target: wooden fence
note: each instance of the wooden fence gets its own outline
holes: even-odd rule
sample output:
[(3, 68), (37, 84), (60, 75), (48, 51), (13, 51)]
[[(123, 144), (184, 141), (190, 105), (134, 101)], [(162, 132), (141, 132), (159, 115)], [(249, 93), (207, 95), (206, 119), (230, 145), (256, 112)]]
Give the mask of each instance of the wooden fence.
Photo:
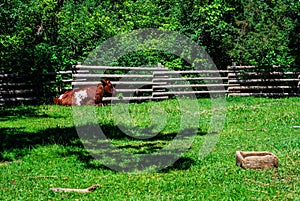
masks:
[[(15, 105), (21, 103), (35, 103), (44, 101), (46, 96), (52, 95), (55, 93), (54, 90), (49, 89), (55, 88), (55, 83), (57, 73), (37, 74), (39, 75), (33, 74), (33, 75), (13, 73), (5, 73), (4, 71), (0, 71), (0, 105)], [(51, 90), (54, 93), (51, 94)]]
[(79, 64), (75, 66), (76, 70), (76, 74), (73, 74), (72, 88), (78, 88), (87, 85), (95, 85), (99, 83), (102, 79), (106, 79), (111, 81), (116, 88), (118, 93), (116, 97), (104, 97), (104, 101), (118, 100), (131, 101), (147, 100), (156, 99), (166, 99), (167, 97), (152, 97), (154, 83), (153, 82), (153, 72), (158, 71), (166, 71), (166, 68), (139, 67), (121, 67), (99, 66), (88, 66)]
[(294, 96), (300, 96), (300, 71), (299, 67), (292, 67), (276, 66), (268, 67), (246, 66), (238, 66), (234, 65), (228, 67), (228, 81), (229, 85), (228, 90), (228, 96), (262, 96), (271, 97)]
[[(0, 105), (11, 105), (13, 106), (22, 103), (26, 104), (51, 103), (53, 102), (53, 97), (57, 95), (57, 93), (61, 93), (65, 90), (71, 88), (72, 76), (73, 71), (71, 70), (69, 71), (65, 71), (42, 73), (27, 74), (15, 73), (7, 73), (3, 71), (0, 71)], [(59, 79), (60, 75), (63, 79)]]
[(234, 65), (230, 66), (225, 70), (206, 69), (200, 70), (176, 71), (172, 71), (159, 65), (156, 67), (122, 67), (90, 66), (82, 65), (79, 63), (70, 70), (50, 73), (40, 75), (44, 83), (37, 83), (34, 79), (25, 75), (9, 74), (0, 71), (0, 105), (7, 104), (13, 105), (20, 102), (29, 103), (33, 103), (48, 98), (49, 102), (58, 94), (70, 88), (77, 88), (81, 86), (99, 83), (101, 79), (109, 79), (116, 87), (119, 94), (115, 97), (105, 97), (104, 101), (122, 101), (132, 101), (155, 100), (167, 99), (174, 96), (188, 96), (207, 97), (226, 93), (229, 96), (266, 96), (271, 97), (296, 96), (300, 96), (300, 69), (297, 67), (286, 67), (276, 66), (270, 67), (238, 66)]
[[(103, 101), (109, 101), (113, 100), (118, 101), (123, 101), (156, 100), (167, 99), (173, 96), (207, 96), (210, 94), (217, 94), (221, 93), (225, 94), (228, 86), (227, 81), (227, 70), (223, 71), (213, 70), (175, 71), (171, 71), (166, 68), (163, 68), (159, 63), (158, 67), (119, 67), (97, 66), (88, 66), (80, 64), (76, 66), (77, 73), (73, 75), (74, 80), (72, 83), (74, 89), (84, 85), (98, 84), (101, 79), (109, 79), (116, 87), (118, 94), (116, 97), (105, 97)], [(218, 76), (221, 72), (223, 76)]]

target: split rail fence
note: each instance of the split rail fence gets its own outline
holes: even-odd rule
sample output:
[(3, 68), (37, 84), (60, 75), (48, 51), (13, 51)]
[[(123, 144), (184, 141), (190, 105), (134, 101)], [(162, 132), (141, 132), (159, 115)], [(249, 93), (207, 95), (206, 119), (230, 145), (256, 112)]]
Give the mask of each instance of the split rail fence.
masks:
[(228, 67), (228, 85), (229, 83), (228, 92), (228, 96), (258, 96), (273, 97), (296, 96), (300, 96), (300, 68), (298, 67), (274, 66), (270, 67), (244, 66), (239, 66), (233, 65)]
[[(39, 100), (48, 98), (53, 99), (55, 95), (71, 88), (78, 88), (85, 85), (90, 85), (99, 83), (101, 79), (109, 79), (115, 85), (118, 92), (117, 97), (104, 97), (104, 101), (133, 101), (156, 100), (167, 99), (176, 96), (186, 96), (207, 97), (227, 94), (229, 96), (265, 96), (269, 97), (300, 96), (300, 71), (299, 67), (285, 67), (277, 66), (267, 67), (245, 66), (237, 66), (234, 64), (225, 70), (216, 70), (212, 69), (177, 71), (172, 71), (165, 68), (159, 64), (158, 67), (124, 67), (92, 66), (82, 65), (79, 63), (70, 70), (43, 74), (43, 83), (36, 83), (29, 77), (25, 75), (9, 74), (0, 71), (0, 104), (4, 105), (8, 103), (12, 105), (16, 104), (20, 102), (27, 103), (34, 103)], [(61, 77), (59, 82), (57, 77)]]
[[(172, 71), (162, 67), (159, 63), (157, 67), (120, 67), (98, 66), (89, 66), (78, 64), (80, 65), (75, 66), (77, 73), (73, 75), (74, 80), (72, 83), (73, 88), (78, 88), (85, 85), (90, 85), (97, 84), (102, 79), (109, 79), (116, 88), (118, 93), (116, 97), (104, 97), (103, 101), (123, 101), (159, 100), (166, 99), (175, 96), (206, 96), (210, 94), (217, 94), (221, 93), (225, 94), (228, 86), (227, 70), (223, 71), (215, 70)], [(221, 72), (224, 76), (219, 76)]]

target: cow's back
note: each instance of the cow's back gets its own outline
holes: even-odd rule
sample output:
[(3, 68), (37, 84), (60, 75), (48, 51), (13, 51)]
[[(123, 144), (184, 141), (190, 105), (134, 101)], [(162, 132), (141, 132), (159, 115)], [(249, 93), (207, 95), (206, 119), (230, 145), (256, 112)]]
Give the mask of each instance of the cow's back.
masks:
[(108, 81), (103, 80), (97, 85), (93, 85), (81, 87), (82, 88), (66, 91), (65, 93), (54, 99), (54, 103), (57, 104), (68, 106), (75, 105), (79, 106), (82, 105), (98, 105), (102, 106), (103, 105), (102, 100), (105, 93), (107, 94), (111, 94), (115, 92), (115, 89), (112, 84)]
[[(97, 86), (86, 86), (79, 89), (74, 90), (73, 99), (73, 105), (94, 105), (98, 104), (96, 103), (99, 99), (102, 99), (102, 96), (100, 95), (99, 94), (102, 94), (102, 85), (99, 89), (99, 85)], [(96, 98), (96, 94), (98, 94), (97, 97)], [(96, 100), (97, 98), (97, 101)]]

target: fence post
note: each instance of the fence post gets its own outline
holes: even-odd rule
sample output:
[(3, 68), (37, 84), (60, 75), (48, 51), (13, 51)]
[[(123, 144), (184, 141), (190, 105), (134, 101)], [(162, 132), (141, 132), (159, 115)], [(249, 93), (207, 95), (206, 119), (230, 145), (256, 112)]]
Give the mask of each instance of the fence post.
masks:
[[(152, 75), (152, 98), (156, 98), (153, 96), (155, 96), (155, 92), (165, 92), (168, 90), (162, 86), (167, 84), (167, 81), (162, 81), (158, 79), (166, 79), (170, 76), (166, 75), (157, 75), (155, 70), (152, 72), (153, 77)], [(162, 64), (160, 63), (159, 62), (157, 66), (158, 68), (159, 69), (163, 68)], [(164, 98), (167, 99), (168, 99), (168, 96), (164, 95)], [(159, 86), (159, 89), (157, 89), (157, 86)], [(156, 95), (158, 97), (162, 95)], [(162, 71), (157, 71), (157, 72), (161, 72)], [(155, 87), (156, 85), (156, 89)]]
[(300, 96), (300, 75), (298, 75), (298, 81), (299, 79), (298, 86), (298, 96)]
[(228, 96), (231, 96), (232, 95), (231, 92), (234, 92), (234, 87), (235, 85), (233, 79), (234, 81), (237, 77), (236, 76), (235, 68), (236, 66), (236, 62), (232, 62), (232, 65), (231, 66), (227, 66), (228, 74), (228, 86), (227, 93), (228, 91)]

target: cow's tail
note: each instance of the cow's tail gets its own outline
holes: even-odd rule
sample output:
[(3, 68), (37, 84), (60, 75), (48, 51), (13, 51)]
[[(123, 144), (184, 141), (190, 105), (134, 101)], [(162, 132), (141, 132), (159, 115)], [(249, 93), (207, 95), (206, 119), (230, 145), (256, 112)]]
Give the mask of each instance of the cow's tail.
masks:
[(59, 96), (54, 99), (54, 104), (59, 104)]

